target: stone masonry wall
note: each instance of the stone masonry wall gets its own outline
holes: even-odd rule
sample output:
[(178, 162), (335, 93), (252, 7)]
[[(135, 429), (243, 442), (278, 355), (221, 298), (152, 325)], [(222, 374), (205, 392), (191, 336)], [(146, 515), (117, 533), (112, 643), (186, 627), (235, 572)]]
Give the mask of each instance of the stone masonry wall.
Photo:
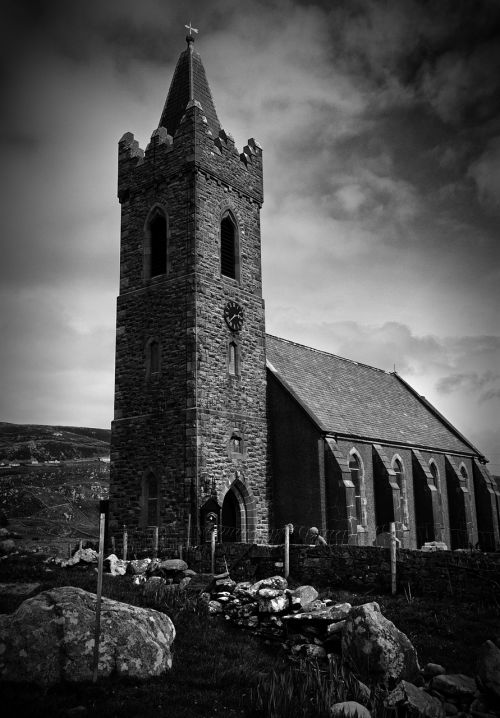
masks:
[[(397, 578), (398, 592), (406, 591), (413, 596), (453, 597), (463, 600), (475, 600), (483, 602), (496, 599), (500, 588), (500, 554), (484, 554), (477, 552), (424, 552), (403, 549), (397, 551)], [(293, 583), (313, 585), (318, 588), (347, 589), (358, 591), (376, 591), (389, 592), (391, 584), (390, 557), (389, 549), (378, 547), (332, 546), (325, 549), (304, 545), (290, 545), (290, 576)], [(216, 572), (224, 572), (227, 563), (231, 577), (237, 580), (256, 580), (283, 572), (284, 547), (241, 544), (216, 544)], [(198, 571), (207, 571), (210, 567), (210, 546), (203, 545), (189, 550), (185, 557), (190, 567)]]

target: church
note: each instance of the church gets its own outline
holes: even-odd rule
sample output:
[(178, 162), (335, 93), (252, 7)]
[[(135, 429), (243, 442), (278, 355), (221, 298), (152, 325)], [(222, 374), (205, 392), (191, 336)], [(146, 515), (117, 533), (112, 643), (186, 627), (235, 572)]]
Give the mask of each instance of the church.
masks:
[(219, 541), (268, 542), (286, 522), (301, 528), (316, 526), (330, 542), (372, 546), (393, 521), (402, 547), (419, 548), (428, 541), (442, 541), (451, 549), (477, 546), (492, 551), (500, 546), (500, 494), (486, 467), (487, 459), (401, 376), (267, 334), (262, 289), (260, 213), (263, 201), (262, 147), (252, 138), (240, 153), (219, 120), (202, 61), (190, 30), (186, 49), (180, 54), (160, 120), (144, 152), (129, 131), (119, 141), (118, 196), (121, 207), (120, 285), (117, 303), (115, 405), (111, 444), (110, 529), (126, 526), (139, 534), (158, 526), (181, 544), (201, 542), (215, 525)]

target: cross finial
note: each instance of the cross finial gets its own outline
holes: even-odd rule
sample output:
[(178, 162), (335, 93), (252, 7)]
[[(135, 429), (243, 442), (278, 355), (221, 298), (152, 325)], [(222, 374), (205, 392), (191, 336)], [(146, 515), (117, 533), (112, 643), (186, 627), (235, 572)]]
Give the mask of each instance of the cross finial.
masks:
[(199, 30), (193, 27), (190, 20), (189, 25), (185, 25), (185, 28), (188, 29), (189, 33), (189, 37), (190, 35), (191, 37), (193, 32), (197, 34), (198, 34)]

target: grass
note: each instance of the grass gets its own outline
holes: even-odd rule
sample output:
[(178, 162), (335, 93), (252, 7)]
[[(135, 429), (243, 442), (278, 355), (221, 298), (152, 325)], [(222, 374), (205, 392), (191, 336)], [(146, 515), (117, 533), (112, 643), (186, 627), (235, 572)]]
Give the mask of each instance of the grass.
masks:
[[(333, 665), (320, 667), (312, 663), (291, 662), (281, 652), (279, 644), (271, 645), (229, 625), (222, 618), (209, 619), (198, 608), (195, 593), (184, 597), (174, 595), (168, 605), (157, 606), (153, 596), (148, 604), (171, 615), (176, 627), (173, 668), (164, 677), (145, 681), (104, 680), (95, 684), (59, 685), (46, 690), (33, 686), (26, 688), (11, 684), (2, 684), (2, 714), (7, 718), (68, 716), (68, 710), (83, 705), (82, 715), (111, 718), (128, 718), (173, 715), (177, 718), (202, 717), (292, 718), (296, 716), (322, 718), (329, 702), (355, 698), (355, 685), (352, 678)], [(481, 643), (500, 634), (500, 621), (497, 607), (444, 601), (430, 601), (414, 595), (409, 602), (403, 594), (396, 597), (336, 591), (322, 592), (338, 602), (348, 601), (355, 605), (374, 600), (378, 602), (384, 615), (409, 637), (417, 649), (422, 666), (427, 662), (441, 663), (450, 671), (474, 675), (475, 658)], [(72, 585), (96, 592), (95, 567), (63, 569), (44, 565), (39, 556), (16, 556), (0, 562), (0, 582), (40, 582), (40, 590), (65, 585)], [(140, 589), (133, 585), (129, 576), (115, 577), (104, 575), (103, 596), (138, 605), (148, 605)], [(0, 613), (11, 613), (23, 601), (20, 597), (0, 596)], [(377, 708), (371, 715), (382, 715)]]
[[(152, 599), (149, 605), (170, 615), (176, 627), (173, 667), (164, 677), (145, 681), (105, 680), (96, 684), (59, 685), (48, 689), (30, 686), (29, 690), (14, 684), (2, 684), (2, 715), (8, 718), (28, 717), (33, 718), (67, 716), (68, 709), (85, 706), (85, 715), (106, 718), (145, 718), (162, 715), (162, 711), (178, 718), (223, 716), (227, 718), (243, 716), (250, 701), (250, 693), (262, 677), (284, 667), (284, 660), (275, 647), (265, 645), (260, 640), (231, 627), (221, 619), (209, 619), (197, 610), (196, 597), (188, 595), (186, 601), (175, 597), (170, 605), (157, 606)], [(96, 587), (95, 567), (62, 569), (57, 567), (50, 571), (36, 556), (23, 559), (9, 559), (0, 564), (0, 582), (41, 582), (40, 591), (63, 585), (74, 585), (95, 593)], [(132, 584), (130, 576), (114, 577), (104, 574), (103, 596), (141, 606), (148, 605), (140, 589)], [(13, 612), (24, 599), (11, 596), (0, 596), (0, 613)]]

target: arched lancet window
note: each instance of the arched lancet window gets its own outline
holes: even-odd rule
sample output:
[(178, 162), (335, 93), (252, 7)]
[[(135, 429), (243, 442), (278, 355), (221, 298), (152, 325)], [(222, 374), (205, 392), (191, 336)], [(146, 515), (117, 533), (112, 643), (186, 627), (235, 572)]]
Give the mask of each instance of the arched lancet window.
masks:
[(244, 439), (242, 434), (236, 427), (232, 432), (230, 437), (229, 444), (229, 454), (231, 458), (238, 458), (243, 456), (245, 449)]
[(349, 460), (349, 467), (351, 478), (355, 491), (355, 511), (358, 524), (362, 524), (362, 495), (361, 491), (362, 477), (362, 470), (359, 458), (356, 454), (351, 454)]
[(233, 453), (242, 453), (243, 448), (242, 447), (242, 441), (241, 437), (234, 435), (233, 435), (231, 439), (231, 449)]
[(240, 372), (240, 367), (239, 346), (235, 341), (231, 341), (228, 346), (228, 373), (233, 376), (238, 376)]
[(396, 482), (399, 488), (400, 494), (400, 511), (401, 521), (406, 527), (408, 524), (408, 512), (407, 489), (404, 467), (400, 458), (396, 456), (393, 460), (393, 469), (395, 473)]
[(467, 470), (464, 465), (461, 465), (460, 468), (460, 474), (463, 480), (464, 480), (467, 486), (468, 483), (468, 474)]
[(157, 526), (159, 523), (159, 492), (158, 481), (154, 473), (149, 472), (143, 480), (143, 521), (145, 526)]
[(167, 273), (168, 245), (168, 231), (167, 218), (165, 214), (159, 207), (155, 207), (150, 214), (147, 221), (145, 230), (146, 236), (145, 269), (145, 274), (146, 278), (151, 278)]
[(432, 477), (432, 481), (434, 485), (439, 491), (439, 473), (436, 464), (432, 460), (429, 465), (429, 469)]
[(221, 275), (234, 279), (239, 280), (239, 264), (238, 241), (238, 235), (236, 225), (232, 216), (228, 211), (221, 220), (220, 236)]

